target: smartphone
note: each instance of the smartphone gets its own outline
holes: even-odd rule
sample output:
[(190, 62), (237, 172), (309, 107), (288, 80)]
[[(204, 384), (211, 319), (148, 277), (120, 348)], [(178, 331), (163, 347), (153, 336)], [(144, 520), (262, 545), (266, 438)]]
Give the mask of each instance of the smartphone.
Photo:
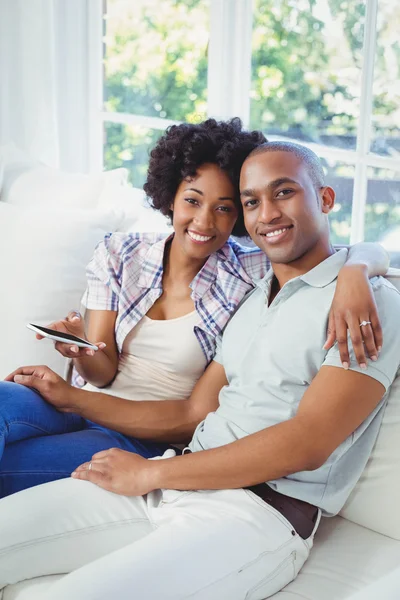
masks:
[(68, 334), (41, 326), (30, 323), (29, 322), (26, 326), (33, 331), (47, 338), (57, 341), (62, 342), (84, 348), (88, 348), (94, 350), (98, 350), (97, 346), (85, 340), (75, 336), (71, 334)]

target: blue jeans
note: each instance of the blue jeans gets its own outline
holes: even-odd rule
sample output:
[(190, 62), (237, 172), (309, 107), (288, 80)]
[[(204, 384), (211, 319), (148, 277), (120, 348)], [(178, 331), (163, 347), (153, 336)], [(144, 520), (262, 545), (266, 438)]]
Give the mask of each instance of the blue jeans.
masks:
[(163, 454), (171, 445), (138, 440), (98, 425), (77, 415), (69, 413), (62, 413), (49, 404), (36, 392), (19, 384), (8, 382), (0, 382), (0, 498), (24, 489), (54, 480), (68, 477), (77, 466), (91, 459), (94, 453), (114, 447), (133, 452), (147, 458)]

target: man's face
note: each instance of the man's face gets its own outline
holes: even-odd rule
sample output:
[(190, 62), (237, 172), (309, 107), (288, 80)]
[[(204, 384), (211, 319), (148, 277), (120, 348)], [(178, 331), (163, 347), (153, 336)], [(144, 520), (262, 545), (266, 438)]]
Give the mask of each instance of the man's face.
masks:
[[(334, 194), (332, 188), (323, 188), (317, 192), (305, 164), (292, 153), (280, 151), (273, 151), (255, 155), (246, 160), (242, 168), (240, 180), (241, 201), (243, 206), (246, 229), (254, 242), (266, 253), (272, 263), (282, 263), (287, 264), (300, 258), (313, 248), (322, 237), (329, 235), (326, 214), (331, 210), (334, 200)], [(328, 194), (327, 204), (324, 202)]]

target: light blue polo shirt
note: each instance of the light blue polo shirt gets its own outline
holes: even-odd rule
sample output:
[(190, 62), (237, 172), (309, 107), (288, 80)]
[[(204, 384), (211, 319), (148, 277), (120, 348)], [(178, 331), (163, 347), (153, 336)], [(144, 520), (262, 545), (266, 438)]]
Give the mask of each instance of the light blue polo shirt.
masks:
[[(256, 289), (248, 295), (227, 325), (215, 359), (224, 366), (229, 384), (221, 390), (219, 398), (220, 406), (197, 427), (190, 445), (192, 451), (214, 448), (285, 421), (294, 416), (303, 395), (322, 366), (326, 365), (342, 368), (339, 352), (336, 345), (328, 352), (324, 350), (329, 312), (335, 291), (337, 276), (347, 257), (347, 250), (343, 249), (332, 255), (309, 272), (286, 283), (268, 307), (268, 301), (273, 275), (272, 270), (258, 283)], [(384, 336), (383, 348), (376, 362), (368, 361), (368, 368), (364, 371), (358, 366), (350, 343), (351, 369), (378, 380), (387, 390), (382, 400), (373, 412), (351, 436), (342, 443), (321, 467), (313, 471), (300, 472), (268, 483), (271, 487), (289, 496), (301, 499), (321, 508), (326, 515), (336, 514), (342, 507), (365, 467), (378, 433), (389, 390), (400, 364), (400, 292), (382, 277), (371, 279)]]

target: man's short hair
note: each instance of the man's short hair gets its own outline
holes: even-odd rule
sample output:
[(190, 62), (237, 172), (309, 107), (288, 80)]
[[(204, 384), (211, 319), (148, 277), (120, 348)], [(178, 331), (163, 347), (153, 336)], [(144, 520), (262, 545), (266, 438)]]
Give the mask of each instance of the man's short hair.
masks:
[(267, 152), (287, 152), (294, 155), (305, 164), (316, 191), (325, 186), (325, 174), (320, 159), (313, 151), (306, 147), (296, 143), (285, 141), (270, 141), (260, 145), (251, 152), (249, 156), (250, 157)]

